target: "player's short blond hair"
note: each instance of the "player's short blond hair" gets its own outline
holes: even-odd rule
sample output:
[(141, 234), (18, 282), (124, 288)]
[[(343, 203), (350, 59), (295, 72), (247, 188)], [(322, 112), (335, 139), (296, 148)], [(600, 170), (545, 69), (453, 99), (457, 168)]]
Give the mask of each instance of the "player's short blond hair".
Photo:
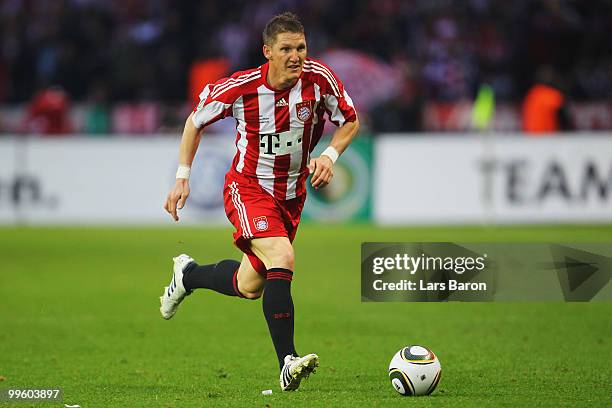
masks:
[(267, 23), (263, 33), (263, 41), (265, 45), (273, 45), (278, 34), (287, 32), (292, 33), (299, 33), (304, 34), (304, 28), (297, 15), (290, 12), (285, 12), (275, 16)]

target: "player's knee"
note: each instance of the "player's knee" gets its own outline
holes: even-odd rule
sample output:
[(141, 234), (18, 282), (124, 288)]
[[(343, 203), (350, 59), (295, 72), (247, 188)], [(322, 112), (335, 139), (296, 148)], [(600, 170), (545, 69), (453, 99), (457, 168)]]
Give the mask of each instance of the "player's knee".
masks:
[(294, 267), (294, 254), (293, 247), (290, 245), (278, 251), (272, 259), (272, 263), (271, 267), (275, 267), (288, 269), (293, 271)]
[(256, 255), (263, 261), (267, 269), (274, 268), (283, 268), (293, 270), (294, 264), (294, 251), (291, 242), (286, 238), (274, 237), (276, 238), (262, 238), (261, 241), (255, 240), (252, 244), (255, 250)]

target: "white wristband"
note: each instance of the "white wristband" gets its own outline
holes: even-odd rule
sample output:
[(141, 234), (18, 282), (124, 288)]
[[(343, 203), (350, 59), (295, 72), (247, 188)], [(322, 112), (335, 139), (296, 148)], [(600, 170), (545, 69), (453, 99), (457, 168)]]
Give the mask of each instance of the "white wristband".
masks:
[(190, 175), (190, 166), (184, 165), (180, 164), (182, 165), (179, 165), (176, 174), (176, 178), (179, 179), (189, 179)]
[(321, 154), (321, 156), (325, 155), (331, 159), (332, 163), (335, 163), (337, 160), (339, 156), (339, 154), (337, 150), (333, 147), (332, 146), (328, 146)]

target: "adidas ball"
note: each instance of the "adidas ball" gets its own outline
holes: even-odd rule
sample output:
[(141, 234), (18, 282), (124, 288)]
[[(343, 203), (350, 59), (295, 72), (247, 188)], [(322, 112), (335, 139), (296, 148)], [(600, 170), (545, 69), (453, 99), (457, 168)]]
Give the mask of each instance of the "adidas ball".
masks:
[(396, 391), (403, 396), (422, 395), (428, 395), (432, 393), (436, 387), (440, 379), (441, 373), (441, 366), (439, 361), (433, 352), (425, 347), (417, 345), (413, 345), (403, 348), (395, 354), (390, 363), (389, 368), (389, 376), (391, 384)]

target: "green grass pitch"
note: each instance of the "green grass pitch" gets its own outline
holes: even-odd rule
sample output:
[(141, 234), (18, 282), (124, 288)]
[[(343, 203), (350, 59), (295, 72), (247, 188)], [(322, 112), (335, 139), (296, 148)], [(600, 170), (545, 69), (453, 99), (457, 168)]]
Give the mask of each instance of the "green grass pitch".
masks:
[[(302, 226), (296, 241), (296, 267), (293, 290), (296, 307), (296, 344), (299, 352), (318, 352), (322, 367), (304, 383), (298, 392), (284, 394), (279, 390), (276, 360), (259, 301), (247, 301), (201, 290), (188, 297), (173, 320), (165, 321), (159, 315), (158, 297), (170, 277), (171, 257), (185, 251), (202, 263), (240, 256), (231, 244), (230, 230), (186, 227), (156, 228), (0, 228), (0, 388), (63, 387), (64, 401), (38, 406), (125, 407), (205, 407), (212, 406), (297, 407), (347, 407), (568, 406), (611, 406), (612, 303), (360, 303), (360, 242), (365, 241), (496, 241), (543, 242), (612, 241), (612, 226), (469, 228), (381, 228), (369, 226)], [(431, 347), (440, 358), (444, 374), (436, 391), (430, 397), (404, 398), (395, 393), (387, 379), (387, 366), (394, 353), (402, 346), (415, 343)], [(260, 393), (268, 388), (275, 392), (268, 397)]]

